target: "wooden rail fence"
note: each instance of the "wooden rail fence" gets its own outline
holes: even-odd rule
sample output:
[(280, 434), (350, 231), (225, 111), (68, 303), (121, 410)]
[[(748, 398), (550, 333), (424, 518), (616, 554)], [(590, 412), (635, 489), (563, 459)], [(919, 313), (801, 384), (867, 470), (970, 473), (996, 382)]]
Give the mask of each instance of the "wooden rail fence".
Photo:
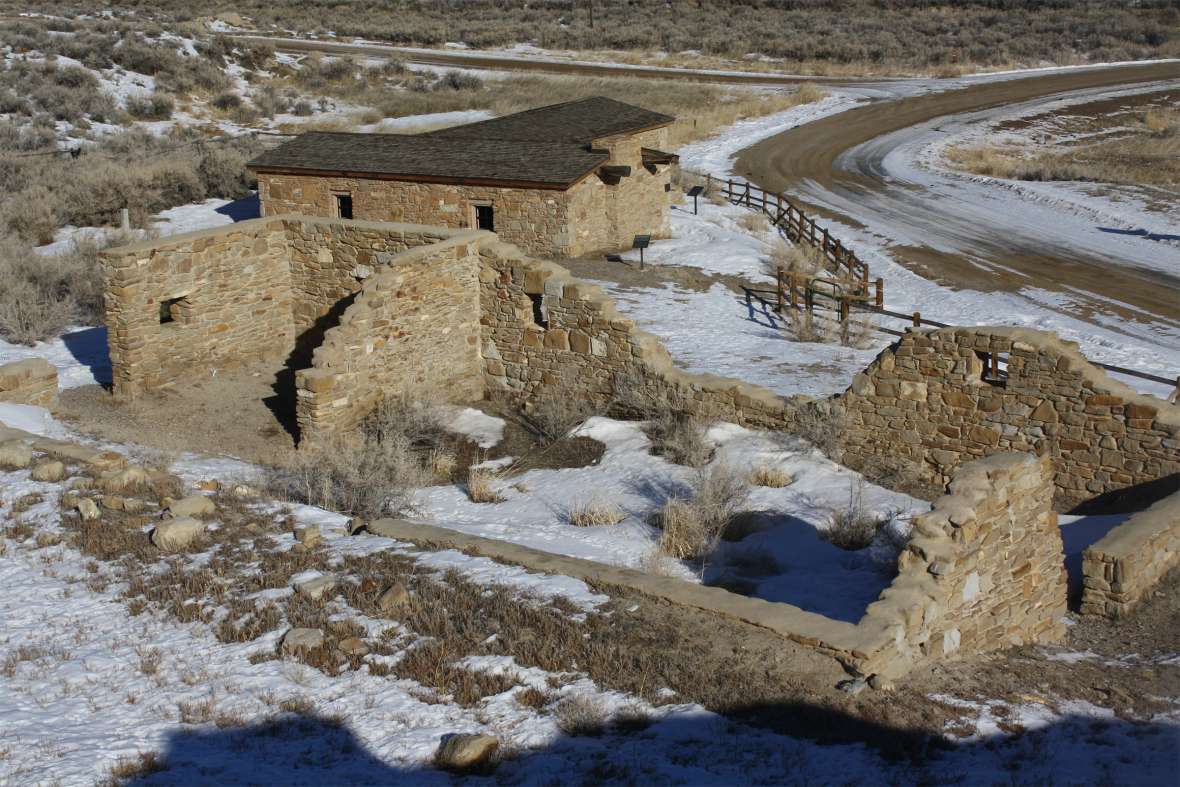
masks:
[[(880, 277), (870, 281), (869, 266), (786, 195), (770, 192), (746, 181), (715, 178), (709, 174), (685, 171), (705, 179), (705, 193), (712, 192), (715, 183), (720, 193), (731, 203), (759, 211), (790, 241), (808, 245), (820, 252), (824, 265), (836, 278), (832, 279), (779, 268), (776, 277), (776, 311), (781, 315), (786, 307), (812, 312), (817, 308), (829, 308), (837, 313), (844, 333), (853, 309), (909, 322), (912, 327), (928, 326), (938, 328), (952, 327), (948, 324), (922, 317), (921, 312), (903, 313), (884, 308), (884, 282)], [(1180, 374), (1172, 379), (1115, 365), (1091, 361), (1096, 366), (1109, 372), (1174, 386), (1170, 401), (1180, 401)], [(875, 330), (896, 335), (901, 333), (878, 325), (870, 325)]]

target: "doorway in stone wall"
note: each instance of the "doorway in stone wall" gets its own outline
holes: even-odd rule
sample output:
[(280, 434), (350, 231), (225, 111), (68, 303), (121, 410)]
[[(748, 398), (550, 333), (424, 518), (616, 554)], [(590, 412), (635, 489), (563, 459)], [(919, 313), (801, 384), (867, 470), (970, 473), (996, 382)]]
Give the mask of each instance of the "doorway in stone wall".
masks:
[(474, 214), (473, 226), (477, 229), (490, 231), (494, 232), (494, 213), (492, 203), (477, 203), (472, 205)]

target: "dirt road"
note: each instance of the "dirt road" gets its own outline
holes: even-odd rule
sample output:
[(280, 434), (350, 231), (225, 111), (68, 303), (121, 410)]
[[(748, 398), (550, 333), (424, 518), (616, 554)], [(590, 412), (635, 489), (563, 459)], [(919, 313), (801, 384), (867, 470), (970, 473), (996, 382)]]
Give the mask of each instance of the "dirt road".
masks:
[(683, 80), (726, 84), (769, 85), (791, 86), (803, 81), (815, 81), (827, 84), (843, 84), (882, 81), (892, 81), (874, 78), (854, 79), (834, 79), (812, 76), (702, 69), (652, 67), (555, 59), (549, 60), (505, 54), (424, 49), (371, 44), (358, 44), (238, 34), (233, 34), (233, 38), (270, 44), (280, 51), (297, 53), (318, 52), (322, 54), (395, 58), (414, 64), (485, 70), (509, 70), (570, 76), (631, 77)]
[(1180, 77), (1180, 62), (1051, 73), (1012, 80), (983, 82), (960, 89), (871, 103), (788, 130), (742, 151), (733, 170), (767, 189), (786, 191), (826, 215), (887, 238), (895, 260), (944, 285), (989, 291), (1034, 288), (1061, 294), (1060, 308), (1085, 319), (1101, 314), (1111, 319), (1159, 322), (1180, 328), (1180, 264), (1160, 263), (1178, 252), (1175, 248), (1141, 237), (1118, 236), (1112, 228), (1086, 227), (1054, 217), (1051, 209), (979, 183), (940, 181), (938, 174), (906, 167), (904, 152), (911, 152), (958, 125), (981, 121), (1019, 104), (1065, 93), (1090, 94), (1116, 86), (1151, 83), (1176, 86)]

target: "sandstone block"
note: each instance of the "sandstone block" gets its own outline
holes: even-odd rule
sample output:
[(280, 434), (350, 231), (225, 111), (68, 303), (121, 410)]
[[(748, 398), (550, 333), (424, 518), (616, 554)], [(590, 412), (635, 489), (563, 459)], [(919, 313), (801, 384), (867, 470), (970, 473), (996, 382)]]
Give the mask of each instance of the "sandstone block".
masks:
[(196, 519), (184, 517), (160, 521), (154, 529), (151, 536), (152, 543), (158, 548), (166, 552), (174, 552), (184, 550), (190, 545), (204, 532), (205, 523)]

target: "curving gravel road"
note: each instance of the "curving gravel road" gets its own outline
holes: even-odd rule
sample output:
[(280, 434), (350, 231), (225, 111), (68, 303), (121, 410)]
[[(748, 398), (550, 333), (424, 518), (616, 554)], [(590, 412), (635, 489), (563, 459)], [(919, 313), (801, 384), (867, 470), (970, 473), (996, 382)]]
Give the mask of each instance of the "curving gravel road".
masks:
[(1144, 90), (1180, 89), (1180, 63), (1152, 64), (1061, 72), (1015, 80), (986, 82), (955, 90), (872, 103), (795, 128), (747, 148), (739, 155), (733, 170), (767, 189), (786, 191), (835, 220), (875, 237), (903, 265), (944, 285), (982, 290), (1037, 291), (1056, 295), (1039, 299), (1082, 319), (1098, 318), (1109, 324), (1123, 319), (1180, 327), (1180, 244), (1121, 233), (1108, 216), (1071, 207), (1069, 214), (1034, 187), (1014, 187), (921, 165), (933, 144), (971, 127), (1064, 97), (1083, 101), (1132, 84)]

